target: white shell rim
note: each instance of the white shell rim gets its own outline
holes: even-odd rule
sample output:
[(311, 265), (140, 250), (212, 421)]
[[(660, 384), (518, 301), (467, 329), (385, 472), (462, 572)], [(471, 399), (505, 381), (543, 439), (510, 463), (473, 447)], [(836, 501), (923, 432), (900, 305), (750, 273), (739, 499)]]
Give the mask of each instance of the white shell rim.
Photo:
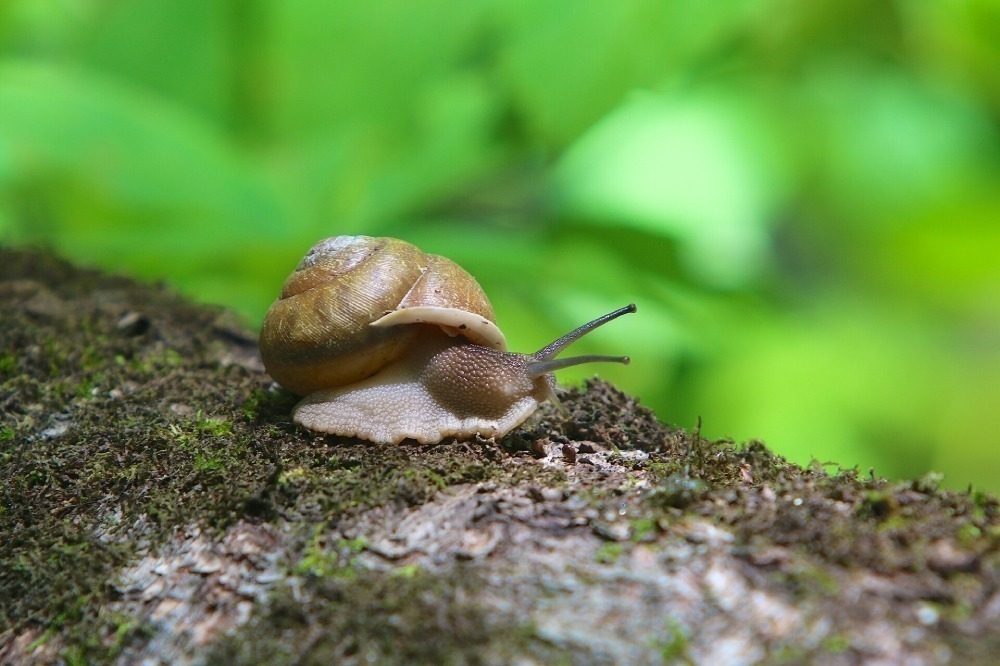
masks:
[(395, 310), (372, 322), (369, 326), (384, 327), (417, 323), (431, 324), (449, 328), (466, 337), (474, 343), (506, 352), (507, 348), (505, 337), (496, 325), (481, 315), (458, 309), (433, 306), (418, 306)]

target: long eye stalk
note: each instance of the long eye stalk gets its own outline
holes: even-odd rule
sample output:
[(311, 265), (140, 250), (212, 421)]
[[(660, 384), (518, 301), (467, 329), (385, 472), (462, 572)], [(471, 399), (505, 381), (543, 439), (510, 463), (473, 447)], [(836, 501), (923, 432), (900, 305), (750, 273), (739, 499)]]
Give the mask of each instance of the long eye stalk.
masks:
[(636, 312), (635, 303), (629, 305), (595, 319), (556, 340), (532, 355), (535, 360), (528, 364), (528, 371), (531, 376), (535, 377), (564, 368), (591, 362), (615, 362), (627, 365), (630, 361), (629, 357), (623, 356), (586, 355), (561, 359), (554, 359), (558, 354), (571, 344), (592, 330), (606, 323), (623, 315)]

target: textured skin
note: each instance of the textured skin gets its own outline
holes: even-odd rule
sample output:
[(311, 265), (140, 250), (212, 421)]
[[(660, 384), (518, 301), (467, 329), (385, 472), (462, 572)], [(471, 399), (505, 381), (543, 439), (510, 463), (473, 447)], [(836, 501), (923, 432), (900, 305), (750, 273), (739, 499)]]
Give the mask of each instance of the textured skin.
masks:
[[(294, 410), (294, 422), (314, 430), (386, 443), (398, 443), (408, 438), (423, 443), (434, 443), (446, 438), (468, 439), (477, 435), (486, 438), (501, 437), (522, 423), (551, 392), (555, 377), (547, 374), (534, 381), (516, 375), (516, 367), (525, 365), (516, 355), (498, 352), (474, 345), (454, 346), (454, 340), (430, 328), (421, 336), (420, 345), (428, 353), (411, 357), (388, 367), (377, 375), (346, 388), (316, 392), (300, 402)], [(438, 371), (448, 373), (437, 380), (433, 376)]]
[(478, 416), (488, 419), (501, 419), (508, 413), (518, 400), (536, 394), (535, 383), (527, 374), (527, 357), (517, 354), (498, 354), (487, 348), (475, 345), (462, 345), (445, 349), (434, 356), (423, 370), (420, 381), (438, 404), (457, 416), (463, 418)]

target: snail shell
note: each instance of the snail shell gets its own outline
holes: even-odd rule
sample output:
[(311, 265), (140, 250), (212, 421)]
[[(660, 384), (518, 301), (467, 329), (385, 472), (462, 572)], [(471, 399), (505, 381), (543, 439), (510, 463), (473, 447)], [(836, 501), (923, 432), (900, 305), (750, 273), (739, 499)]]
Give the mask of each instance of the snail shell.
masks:
[(496, 324), (492, 305), (474, 278), (458, 265), (442, 256), (426, 254), (411, 244), (396, 239), (359, 236), (342, 236), (323, 240), (309, 251), (283, 286), (280, 296), (266, 314), (260, 337), (260, 350), (269, 374), (283, 387), (301, 396), (323, 389), (351, 384), (369, 377), (400, 358), (413, 343), (420, 329), (406, 324), (422, 323), (436, 326), (450, 336), (460, 335), (477, 344), (506, 352), (506, 341)]
[[(542, 401), (554, 398), (554, 369), (575, 363), (573, 358), (554, 361), (554, 355), (580, 335), (532, 355), (509, 353), (488, 299), (474, 278), (451, 260), (424, 252), (401, 240), (361, 236), (341, 236), (321, 241), (310, 250), (284, 284), (279, 298), (266, 313), (260, 336), (260, 352), (268, 373), (284, 388), (305, 398), (295, 407), (294, 421), (313, 430), (395, 444), (407, 438), (426, 443), (449, 437), (502, 436), (525, 420)], [(628, 361), (622, 358), (585, 357), (589, 360)]]

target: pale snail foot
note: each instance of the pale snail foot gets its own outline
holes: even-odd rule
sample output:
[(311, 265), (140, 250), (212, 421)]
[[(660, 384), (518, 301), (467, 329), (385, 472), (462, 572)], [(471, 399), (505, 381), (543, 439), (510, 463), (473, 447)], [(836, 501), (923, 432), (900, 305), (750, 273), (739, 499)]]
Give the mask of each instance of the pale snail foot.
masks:
[(443, 408), (419, 381), (406, 381), (407, 373), (391, 368), (369, 379), (349, 387), (316, 392), (298, 402), (293, 412), (294, 422), (312, 430), (384, 443), (397, 444), (410, 438), (424, 444), (435, 443), (447, 438), (470, 439), (478, 435), (486, 439), (501, 437), (523, 423), (537, 407), (538, 401), (530, 396), (519, 399), (501, 418), (459, 417)]

